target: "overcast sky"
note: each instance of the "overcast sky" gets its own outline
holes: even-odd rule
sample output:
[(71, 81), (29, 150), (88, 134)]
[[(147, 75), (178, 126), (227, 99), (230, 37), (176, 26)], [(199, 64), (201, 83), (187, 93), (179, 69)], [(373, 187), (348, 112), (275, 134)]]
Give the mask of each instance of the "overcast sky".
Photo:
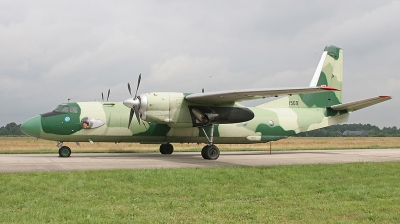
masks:
[(348, 123), (368, 123), (380, 126), (399, 126), (400, 90), (400, 1), (235, 1), (14, 1), (0, 1), (0, 127), (14, 121), (19, 124), (38, 114), (50, 111), (70, 98), (74, 101), (84, 101), (101, 100), (101, 93), (111, 89), (110, 101), (122, 101), (129, 97), (127, 82), (136, 85), (138, 74), (143, 73), (139, 93), (154, 91), (200, 92), (203, 87), (207, 91), (250, 88), (308, 87), (325, 45), (335, 45), (344, 49), (344, 70), (343, 101), (347, 102), (385, 94), (393, 96), (392, 100), (353, 113)]

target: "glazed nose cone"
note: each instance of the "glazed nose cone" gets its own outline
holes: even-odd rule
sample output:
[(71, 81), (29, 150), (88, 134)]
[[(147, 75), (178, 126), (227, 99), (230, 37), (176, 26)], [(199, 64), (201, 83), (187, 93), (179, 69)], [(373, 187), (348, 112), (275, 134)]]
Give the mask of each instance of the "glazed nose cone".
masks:
[(40, 137), (41, 123), (41, 116), (39, 115), (28, 120), (22, 124), (20, 128), (22, 132), (23, 132), (28, 135), (38, 138)]

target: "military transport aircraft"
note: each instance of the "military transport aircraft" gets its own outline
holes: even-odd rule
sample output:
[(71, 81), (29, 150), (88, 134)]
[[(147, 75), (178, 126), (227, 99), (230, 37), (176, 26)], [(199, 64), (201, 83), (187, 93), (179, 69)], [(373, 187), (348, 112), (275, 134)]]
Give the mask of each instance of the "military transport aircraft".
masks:
[[(63, 146), (63, 142), (117, 142), (160, 143), (160, 154), (172, 154), (174, 149), (172, 143), (208, 143), (201, 149), (201, 154), (204, 159), (214, 160), (219, 157), (220, 151), (214, 143), (221, 143), (242, 144), (266, 142), (287, 138), (292, 135), (348, 121), (350, 114), (354, 111), (391, 99), (390, 96), (383, 95), (348, 103), (342, 103), (343, 54), (343, 50), (335, 46), (326, 46), (309, 87), (297, 88), (252, 89), (199, 93), (157, 92), (151, 92), (137, 95), (141, 77), (139, 76), (135, 96), (122, 102), (73, 102), (58, 105), (53, 111), (33, 117), (21, 125), (21, 131), (36, 138), (58, 141), (59, 157), (69, 157), (72, 151), (68, 146)], [(246, 107), (238, 102), (280, 96), (284, 97), (253, 107)], [(128, 89), (132, 96), (131, 89), (128, 82)], [(133, 116), (138, 121), (132, 122)]]

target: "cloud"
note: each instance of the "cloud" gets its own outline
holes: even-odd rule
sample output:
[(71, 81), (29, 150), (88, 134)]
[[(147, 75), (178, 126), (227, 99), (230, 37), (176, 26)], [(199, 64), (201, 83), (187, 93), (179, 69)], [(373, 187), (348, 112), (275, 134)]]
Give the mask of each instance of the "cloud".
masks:
[(176, 91), (184, 91), (184, 90), (192, 92), (189, 88), (199, 87), (197, 83), (207, 83), (211, 82), (213, 78), (223, 74), (225, 75), (228, 71), (229, 59), (220, 57), (193, 57), (187, 54), (181, 54), (166, 60), (160, 63), (157, 63), (151, 66), (150, 75), (149, 79), (150, 79), (157, 84), (152, 86), (158, 87), (157, 86), (161, 87), (169, 85), (179, 85), (186, 88), (180, 88), (181, 90), (176, 89)]
[[(14, 105), (0, 115), (0, 123), (20, 122), (36, 114), (50, 109), (69, 98), (81, 101), (100, 99), (102, 93), (111, 88), (111, 100), (123, 100), (129, 96), (125, 83), (135, 86), (138, 74), (142, 73), (143, 77), (139, 92), (158, 91), (199, 92), (203, 87), (208, 91), (265, 87), (308, 86), (325, 44), (335, 44), (345, 50), (344, 75), (344, 100), (356, 100), (368, 95), (385, 94), (400, 95), (397, 89), (399, 65), (397, 56), (400, 19), (397, 15), (400, 2), (384, 0), (366, 3), (361, 1), (338, 1), (333, 5), (325, 2), (261, 1), (242, 2), (238, 1), (198, 2), (183, 2), (179, 1), (159, 2), (137, 1), (133, 2), (119, 1), (115, 2), (81, 1), (54, 2), (50, 1), (6, 1), (0, 9), (0, 100), (3, 105)], [(389, 106), (385, 103), (368, 110), (371, 123), (383, 123), (382, 119), (375, 115)], [(397, 101), (391, 100), (390, 105), (400, 106)], [(398, 122), (393, 111), (392, 118), (394, 122)]]
[(265, 87), (274, 88), (277, 86), (286, 87), (305, 87), (309, 86), (309, 84), (312, 78), (316, 68), (309, 68), (308, 70), (302, 71), (288, 70), (279, 72), (271, 76), (266, 77), (258, 81), (257, 84)]

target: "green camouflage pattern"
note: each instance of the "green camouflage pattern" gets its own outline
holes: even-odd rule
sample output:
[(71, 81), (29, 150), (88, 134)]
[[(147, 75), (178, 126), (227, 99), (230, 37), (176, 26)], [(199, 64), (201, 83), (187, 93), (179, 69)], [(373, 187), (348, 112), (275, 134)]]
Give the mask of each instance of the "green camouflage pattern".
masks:
[[(40, 115), (24, 123), (22, 127), (26, 133), (38, 138), (53, 140), (61, 142), (128, 142), (151, 143), (207, 143), (207, 139), (200, 127), (193, 127), (188, 106), (205, 106), (209, 104), (196, 104), (185, 100), (186, 93), (146, 93), (149, 102), (146, 114), (146, 120), (139, 123), (134, 119), (128, 130), (128, 123), (130, 110), (120, 102), (81, 102), (64, 104), (65, 107), (79, 107), (75, 112), (59, 112), (46, 117)], [(330, 106), (342, 103), (342, 91), (328, 91), (321, 93), (299, 94), (285, 97), (254, 107), (248, 107), (254, 114), (254, 119), (245, 122), (232, 124), (216, 124), (214, 132), (214, 143), (225, 143), (238, 144), (274, 141), (300, 133), (348, 121), (350, 113), (345, 110), (341, 111), (331, 110)], [(334, 46), (327, 46), (324, 50), (325, 57), (322, 66), (316, 85), (325, 85), (342, 90), (343, 72), (343, 50)], [(82, 128), (81, 120), (85, 117), (94, 118), (103, 122), (102, 126), (90, 129)], [(244, 107), (238, 103), (227, 105), (215, 105), (210, 102), (210, 106), (221, 106)], [(210, 134), (210, 125), (204, 128), (206, 132)]]

